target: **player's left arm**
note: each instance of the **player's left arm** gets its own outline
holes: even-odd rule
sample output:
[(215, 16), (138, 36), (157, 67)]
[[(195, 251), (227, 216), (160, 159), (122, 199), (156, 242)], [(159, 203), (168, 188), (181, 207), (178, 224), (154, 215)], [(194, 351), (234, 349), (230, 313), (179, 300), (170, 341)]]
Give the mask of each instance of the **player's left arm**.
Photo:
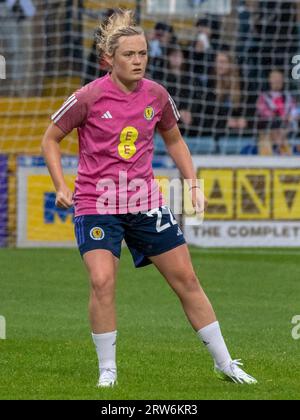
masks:
[(181, 174), (183, 178), (188, 182), (191, 194), (192, 202), (194, 207), (196, 211), (201, 213), (207, 208), (208, 202), (201, 189), (197, 178), (196, 173), (190, 152), (181, 134), (177, 124), (169, 130), (165, 131), (160, 129), (159, 131), (164, 141), (169, 154), (175, 163)]

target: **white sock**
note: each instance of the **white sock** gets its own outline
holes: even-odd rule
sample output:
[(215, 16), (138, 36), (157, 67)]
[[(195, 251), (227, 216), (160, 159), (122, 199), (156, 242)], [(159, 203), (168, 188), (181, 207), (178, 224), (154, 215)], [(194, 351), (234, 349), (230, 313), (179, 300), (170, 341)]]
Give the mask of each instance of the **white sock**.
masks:
[(219, 322), (216, 321), (200, 330), (197, 333), (199, 337), (203, 342), (206, 346), (208, 350), (213, 358), (215, 363), (220, 369), (224, 369), (232, 360), (222, 335), (220, 327)]
[(92, 333), (92, 337), (95, 345), (99, 363), (99, 369), (101, 374), (101, 370), (106, 369), (116, 370), (116, 345), (117, 331), (113, 331), (113, 332), (101, 334), (96, 334)]

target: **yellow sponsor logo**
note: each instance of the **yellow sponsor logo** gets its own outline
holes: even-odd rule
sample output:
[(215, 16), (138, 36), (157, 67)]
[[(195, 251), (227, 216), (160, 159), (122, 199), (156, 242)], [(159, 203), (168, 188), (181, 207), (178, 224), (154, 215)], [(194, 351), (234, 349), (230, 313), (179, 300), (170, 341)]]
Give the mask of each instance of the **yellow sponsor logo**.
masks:
[(202, 178), (204, 181), (205, 194), (209, 200), (209, 208), (206, 212), (205, 219), (218, 220), (231, 220), (234, 216), (234, 191), (233, 187), (234, 181), (234, 172), (230, 169), (223, 169), (219, 170), (215, 169), (204, 169), (200, 171), (198, 178)]
[(125, 159), (127, 160), (131, 158), (135, 155), (137, 150), (135, 144), (138, 138), (139, 134), (138, 130), (136, 128), (132, 127), (127, 127), (122, 130), (122, 131), (120, 135), (120, 143), (118, 147), (118, 151), (120, 156)]
[(291, 221), (300, 220), (300, 169), (238, 169), (210, 169), (199, 169), (198, 178), (204, 179), (205, 193), (209, 201), (209, 207), (204, 217), (208, 220), (281, 220)]
[(277, 192), (274, 195), (274, 218), (278, 220), (300, 220), (300, 169), (290, 170), (274, 170), (273, 174), (274, 192)]
[(242, 169), (236, 171), (236, 216), (238, 220), (261, 220), (271, 219), (271, 180), (272, 174), (270, 170), (266, 169)]

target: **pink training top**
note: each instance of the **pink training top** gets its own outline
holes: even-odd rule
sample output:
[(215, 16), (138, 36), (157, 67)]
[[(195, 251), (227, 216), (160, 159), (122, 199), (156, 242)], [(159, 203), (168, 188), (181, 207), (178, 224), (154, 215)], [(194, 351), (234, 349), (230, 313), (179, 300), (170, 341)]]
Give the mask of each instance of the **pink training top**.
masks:
[(176, 124), (180, 117), (179, 113), (173, 100), (165, 89), (154, 81), (143, 79), (139, 82), (135, 90), (129, 94), (124, 93), (112, 80), (109, 74), (96, 80), (75, 92), (51, 118), (54, 123), (67, 134), (77, 127), (78, 131), (80, 156), (74, 196), (75, 210), (75, 216), (102, 214), (124, 214), (150, 210), (162, 206), (162, 199), (158, 185), (155, 181), (152, 166), (153, 152), (154, 148), (153, 139), (156, 127), (164, 131), (172, 129)]

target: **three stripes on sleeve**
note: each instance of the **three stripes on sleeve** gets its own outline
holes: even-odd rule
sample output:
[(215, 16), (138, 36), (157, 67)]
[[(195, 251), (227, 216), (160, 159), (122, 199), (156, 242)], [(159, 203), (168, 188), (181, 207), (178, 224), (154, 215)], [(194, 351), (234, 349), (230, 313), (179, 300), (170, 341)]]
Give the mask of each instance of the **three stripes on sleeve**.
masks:
[(68, 110), (75, 105), (78, 101), (78, 100), (75, 95), (76, 94), (72, 94), (67, 100), (58, 111), (51, 116), (52, 121), (55, 123), (57, 123)]

